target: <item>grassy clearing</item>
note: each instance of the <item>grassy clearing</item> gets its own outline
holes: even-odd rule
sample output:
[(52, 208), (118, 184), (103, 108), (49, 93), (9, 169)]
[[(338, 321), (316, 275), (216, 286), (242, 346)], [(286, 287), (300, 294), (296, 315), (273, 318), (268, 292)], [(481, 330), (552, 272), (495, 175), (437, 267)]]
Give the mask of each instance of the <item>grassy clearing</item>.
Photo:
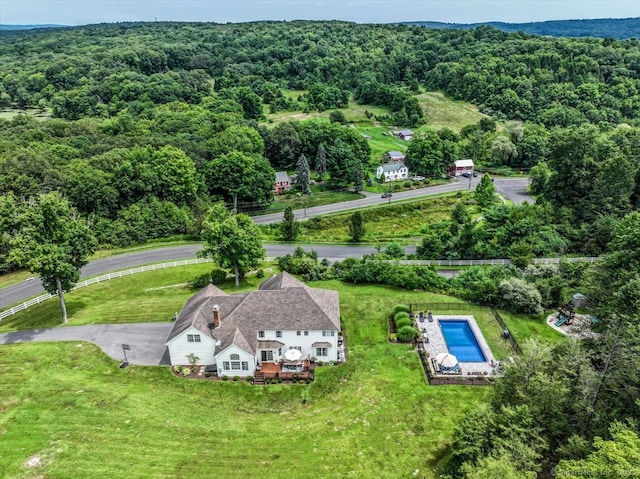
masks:
[(25, 109), (15, 108), (4, 108), (0, 110), (0, 119), (4, 119), (9, 120), (13, 119), (17, 115), (23, 114), (34, 117), (39, 120), (44, 120), (48, 119), (52, 117), (52, 113), (50, 109), (30, 108)]
[[(365, 219), (366, 232), (363, 242), (369, 242), (382, 243), (396, 241), (407, 243), (415, 243), (424, 232), (425, 225), (449, 219), (452, 210), (459, 199), (456, 193), (441, 197), (418, 201), (413, 200), (403, 203), (395, 202), (390, 205), (360, 209)], [(306, 242), (313, 242), (324, 243), (329, 242), (344, 243), (350, 240), (349, 228), (352, 212), (314, 218), (300, 223), (303, 230), (300, 236)], [(264, 241), (277, 240), (279, 224), (262, 226), (263, 236)]]
[[(0, 347), (0, 388), (3, 392), (0, 418), (3, 447), (0, 462), (5, 477), (91, 478), (220, 477), (281, 477), (284, 469), (290, 477), (413, 477), (436, 478), (435, 470), (447, 453), (456, 421), (490, 397), (490, 388), (455, 386), (431, 387), (425, 384), (416, 353), (406, 346), (387, 344), (385, 315), (397, 302), (458, 301), (436, 294), (402, 291), (383, 286), (349, 285), (330, 280), (312, 285), (340, 290), (343, 320), (346, 328), (349, 363), (321, 369), (314, 385), (253, 387), (244, 383), (215, 383), (174, 378), (166, 368), (134, 367), (122, 370), (93, 345), (84, 343), (23, 344)], [(157, 287), (177, 281), (173, 275), (144, 282)], [(25, 464), (28, 458), (41, 457), (41, 466), (30, 469)], [(130, 287), (144, 275), (116, 280)], [(138, 307), (133, 294), (122, 301)], [(96, 311), (95, 317), (109, 317)], [(86, 288), (95, 291), (103, 285)]]
[(418, 95), (417, 97), (423, 108), (425, 115), (426, 125), (433, 129), (439, 129), (447, 127), (459, 132), (465, 126), (476, 123), (487, 116), (480, 112), (477, 107), (467, 102), (459, 101), (455, 101), (448, 98), (441, 92), (426, 92)]

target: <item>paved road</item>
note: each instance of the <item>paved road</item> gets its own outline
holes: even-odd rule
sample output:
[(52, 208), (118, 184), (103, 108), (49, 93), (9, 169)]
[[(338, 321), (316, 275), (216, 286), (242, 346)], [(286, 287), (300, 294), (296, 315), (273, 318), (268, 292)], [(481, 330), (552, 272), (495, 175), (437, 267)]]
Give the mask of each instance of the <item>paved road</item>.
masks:
[[(202, 248), (199, 244), (147, 250), (115, 256), (91, 262), (82, 269), (80, 278), (85, 278), (147, 264), (171, 261), (195, 257), (196, 252)], [(306, 209), (306, 218), (360, 207), (393, 202), (403, 199), (416, 198), (427, 195), (475, 188), (480, 178), (461, 178), (448, 184), (403, 192), (395, 193), (391, 199), (383, 199), (377, 195), (369, 195), (364, 199), (310, 208)], [(39, 279), (34, 278), (30, 280), (0, 289), (0, 311), (30, 297), (44, 293)], [(533, 198), (524, 191), (528, 182), (528, 178), (496, 178), (494, 183), (498, 191), (516, 203), (521, 203), (525, 201), (533, 202)], [(349, 257), (360, 257), (364, 254), (370, 254), (376, 251), (374, 247), (343, 245), (345, 246), (304, 246), (307, 250), (314, 249), (321, 258), (339, 259)], [(292, 252), (295, 246), (289, 245), (266, 245), (268, 257), (280, 256)], [(265, 224), (281, 221), (283, 212), (253, 218), (256, 223)], [(297, 210), (293, 213), (299, 218), (305, 218), (305, 210)], [(407, 254), (415, 250), (407, 247)]]
[(494, 185), (498, 192), (516, 204), (521, 204), (526, 201), (531, 204), (535, 202), (534, 198), (525, 191), (529, 183), (529, 178), (494, 178)]
[[(297, 219), (301, 220), (317, 216), (325, 215), (331, 213), (336, 213), (369, 206), (389, 204), (402, 200), (421, 197), (427, 195), (432, 195), (461, 190), (466, 186), (456, 181), (442, 185), (395, 193), (390, 199), (381, 198), (381, 195), (375, 195), (371, 194), (362, 199), (308, 208), (305, 210), (295, 210), (294, 215)], [(252, 217), (257, 224), (268, 224), (282, 221), (284, 212), (270, 214)]]
[(108, 355), (115, 360), (122, 361), (123, 357), (122, 343), (129, 344), (131, 348), (127, 353), (127, 359), (131, 364), (151, 366), (170, 364), (167, 349), (164, 343), (174, 323), (140, 323), (138, 324), (103, 325), (89, 325), (18, 331), (4, 334), (0, 334), (0, 344), (7, 344), (31, 342), (64, 341), (88, 341), (96, 344)]

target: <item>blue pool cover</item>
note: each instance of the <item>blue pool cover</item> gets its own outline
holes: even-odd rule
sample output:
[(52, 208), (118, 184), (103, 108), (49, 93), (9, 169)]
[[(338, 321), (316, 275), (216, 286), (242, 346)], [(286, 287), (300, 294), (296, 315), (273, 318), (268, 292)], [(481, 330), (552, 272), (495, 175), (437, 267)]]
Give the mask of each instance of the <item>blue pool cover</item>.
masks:
[(439, 323), (448, 348), (450, 353), (456, 356), (459, 362), (485, 362), (486, 359), (467, 320), (441, 320)]

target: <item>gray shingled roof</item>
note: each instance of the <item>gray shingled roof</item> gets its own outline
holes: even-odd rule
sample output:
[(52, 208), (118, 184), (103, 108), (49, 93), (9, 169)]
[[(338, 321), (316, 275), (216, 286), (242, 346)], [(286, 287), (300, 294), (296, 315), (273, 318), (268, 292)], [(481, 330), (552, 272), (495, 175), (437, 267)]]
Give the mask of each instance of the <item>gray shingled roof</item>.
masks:
[(275, 175), (275, 182), (278, 183), (284, 182), (288, 182), (290, 181), (290, 177), (286, 171), (277, 171)]
[(207, 315), (203, 309), (208, 306), (208, 299), (212, 297), (229, 297), (229, 295), (212, 284), (209, 284), (193, 296), (187, 300), (178, 316), (168, 337), (167, 342), (180, 334), (191, 326), (195, 327), (204, 333), (210, 335), (208, 321), (212, 320), (212, 311), (208, 312), (211, 316)]
[(400, 162), (390, 162), (381, 165), (382, 169), (383, 172), (387, 172), (398, 171), (405, 166), (404, 163)]
[(285, 271), (278, 275), (275, 275), (261, 283), (259, 286), (259, 290), (271, 290), (287, 288), (292, 287), (307, 287), (304, 283)]
[[(188, 300), (180, 313), (168, 338), (167, 343), (192, 325), (203, 333), (220, 341), (219, 351), (224, 350), (233, 343), (254, 355), (258, 345), (257, 330), (339, 330), (340, 324), (339, 296), (337, 292), (323, 289), (310, 288), (286, 272), (262, 282), (257, 291), (229, 295), (211, 285), (215, 290), (208, 286)], [(221, 327), (212, 330), (214, 305), (218, 305), (221, 317)]]

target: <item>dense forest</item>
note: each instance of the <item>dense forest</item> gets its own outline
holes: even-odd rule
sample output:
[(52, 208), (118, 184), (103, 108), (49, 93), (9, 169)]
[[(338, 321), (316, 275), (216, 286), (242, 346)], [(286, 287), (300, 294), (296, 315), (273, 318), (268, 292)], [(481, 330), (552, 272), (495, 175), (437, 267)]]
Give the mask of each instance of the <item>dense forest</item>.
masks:
[[(414, 173), (439, 178), (454, 159), (473, 158), (480, 167), (504, 173), (519, 168), (529, 171), (535, 205), (495, 204), (490, 177), (484, 177), (473, 197), (459, 202), (446, 222), (425, 224), (417, 258), (470, 258), (513, 257), (525, 266), (533, 256), (579, 254), (604, 255), (595, 269), (563, 266), (560, 271), (547, 268), (469, 269), (449, 283), (450, 292), (474, 302), (493, 304), (503, 280), (510, 279), (512, 298), (537, 294), (537, 303), (555, 307), (570, 287), (584, 287), (606, 320), (600, 340), (583, 346), (567, 342), (555, 347), (533, 342), (497, 386), (492, 402), (466, 419), (455, 432), (453, 454), (446, 466), (451, 477), (549, 477), (554, 472), (601, 471), (609, 449), (637, 452), (638, 391), (640, 372), (637, 360), (640, 275), (640, 48), (639, 40), (544, 38), (483, 27), (470, 30), (434, 30), (404, 25), (360, 25), (348, 23), (298, 21), (216, 25), (176, 23), (118, 24), (4, 33), (0, 45), (0, 108), (52, 113), (45, 121), (25, 113), (0, 121), (0, 273), (20, 267), (20, 246), (41, 247), (23, 226), (40, 193), (60, 192), (73, 208), (51, 196), (41, 196), (37, 223), (46, 231), (57, 211), (64, 211), (71, 224), (78, 215), (89, 225), (60, 240), (93, 236), (102, 247), (128, 245), (184, 233), (200, 238), (211, 205), (220, 200), (239, 211), (266, 207), (272, 201), (275, 170), (297, 168), (308, 181), (311, 167), (317, 180), (336, 187), (359, 189), (381, 160), (373, 155), (368, 140), (339, 113), (351, 102), (384, 110), (385, 114), (368, 113), (369, 125), (420, 130), (408, 147), (406, 161)], [(458, 129), (430, 129), (417, 94), (433, 90), (476, 104), (487, 117)], [(359, 283), (387, 278), (443, 291), (445, 282), (432, 271), (381, 267), (373, 261), (353, 261), (342, 267), (341, 278)], [(318, 112), (331, 110), (331, 119), (269, 123), (267, 116), (281, 111)], [(466, 207), (470, 204), (481, 214), (472, 217)]]
[(619, 40), (640, 37), (640, 18), (623, 18), (619, 19), (607, 18), (605, 19), (586, 19), (556, 20), (537, 22), (520, 23), (488, 22), (467, 24), (432, 22), (405, 22), (405, 24), (435, 29), (472, 29), (484, 26), (490, 26), (502, 31), (512, 33), (522, 32), (535, 35), (544, 35), (560, 37), (587, 37), (614, 38)]
[[(221, 199), (241, 210), (259, 209), (271, 203), (274, 170), (294, 168), (302, 154), (316, 170), (316, 159), (322, 151), (322, 174), (333, 187), (361, 187), (362, 179), (371, 176), (380, 159), (372, 156), (366, 139), (337, 116), (338, 122), (287, 122), (270, 125), (264, 115), (281, 111), (311, 112), (344, 108), (349, 100), (386, 108), (389, 114), (370, 119), (395, 127), (420, 127), (426, 115), (415, 95), (422, 90), (441, 90), (452, 97), (473, 102), (491, 117), (457, 131), (425, 129), (410, 145), (406, 160), (413, 173), (439, 177), (453, 160), (468, 156), (481, 166), (531, 169), (532, 192), (539, 197), (537, 207), (526, 209), (491, 207), (482, 223), (456, 227), (432, 225), (425, 236), (439, 240), (422, 250), (422, 256), (482, 258), (508, 255), (511, 246), (526, 243), (537, 256), (570, 253), (597, 255), (604, 251), (617, 221), (639, 205), (640, 105), (640, 44), (637, 40), (541, 38), (520, 33), (508, 34), (486, 26), (471, 30), (432, 30), (402, 25), (361, 25), (339, 22), (298, 22), (215, 25), (174, 23), (116, 24), (5, 33), (0, 48), (0, 107), (51, 111), (54, 118), (44, 122), (23, 114), (0, 122), (0, 185), (5, 211), (17, 211), (21, 199), (42, 192), (61, 191), (91, 223), (101, 246), (121, 246), (178, 234), (198, 235), (203, 213), (211, 202)], [(13, 222), (6, 218), (4, 232), (5, 251)], [(3, 255), (2, 270), (13, 268)]]

